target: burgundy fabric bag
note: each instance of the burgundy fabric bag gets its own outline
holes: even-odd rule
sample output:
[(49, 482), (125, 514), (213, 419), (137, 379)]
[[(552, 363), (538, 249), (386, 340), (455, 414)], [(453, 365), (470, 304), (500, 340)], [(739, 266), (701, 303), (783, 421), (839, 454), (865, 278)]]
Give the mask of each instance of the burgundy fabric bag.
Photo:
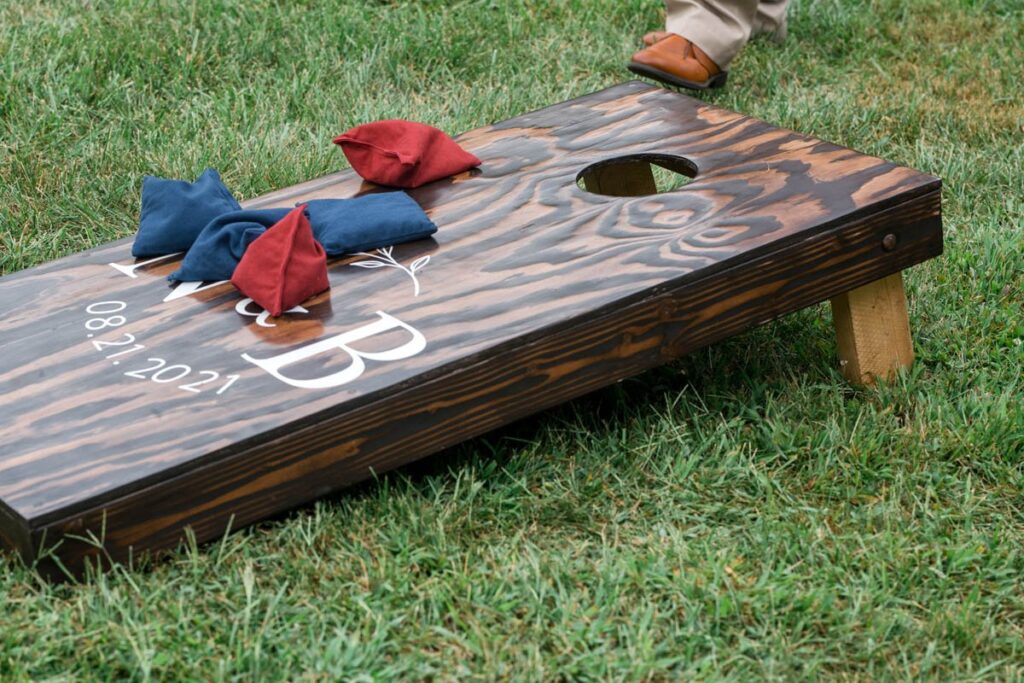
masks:
[(314, 238), (305, 210), (306, 205), (300, 205), (251, 243), (241, 259), (231, 279), (232, 285), (275, 317), (315, 295), (329, 288), (325, 250)]
[(442, 131), (425, 124), (402, 120), (385, 120), (355, 127), (335, 138), (334, 142), (340, 146), (355, 171), (365, 180), (382, 185), (410, 189), (469, 170), (482, 164), (477, 157), (461, 148), (454, 140)]

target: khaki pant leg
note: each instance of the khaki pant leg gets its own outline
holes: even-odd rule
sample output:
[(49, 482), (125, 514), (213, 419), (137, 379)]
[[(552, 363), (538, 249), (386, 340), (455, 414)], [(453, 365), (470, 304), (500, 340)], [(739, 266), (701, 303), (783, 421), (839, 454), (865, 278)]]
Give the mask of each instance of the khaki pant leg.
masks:
[(776, 41), (781, 42), (785, 39), (787, 31), (787, 11), (789, 0), (761, 0), (758, 5), (754, 23), (753, 34), (767, 33), (772, 34)]
[(749, 40), (757, 10), (758, 0), (666, 0), (666, 30), (684, 37), (699, 46), (723, 71)]
[(787, 0), (665, 0), (667, 13), (666, 30), (684, 37), (696, 44), (724, 71), (746, 44), (754, 31), (784, 32)]

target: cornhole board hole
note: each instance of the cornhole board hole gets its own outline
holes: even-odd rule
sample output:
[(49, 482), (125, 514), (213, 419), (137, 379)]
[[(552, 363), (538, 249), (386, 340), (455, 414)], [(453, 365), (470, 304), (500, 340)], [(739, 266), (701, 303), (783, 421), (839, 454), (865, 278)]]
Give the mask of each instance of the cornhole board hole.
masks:
[[(831, 297), (844, 370), (854, 381), (886, 374), (911, 360), (910, 336), (900, 272), (941, 252), (940, 179), (671, 92), (632, 82), (463, 134), (458, 141), (484, 161), (481, 169), (410, 192), (440, 227), (435, 238), (335, 260), (330, 266), (331, 290), (273, 320), (225, 283), (187, 283), (172, 289), (165, 279), (181, 257), (134, 261), (128, 238), (0, 279), (0, 534), (5, 545), (76, 572), (91, 555), (117, 560), (177, 545), (189, 526), (200, 542), (288, 509)], [(248, 201), (248, 207), (291, 206), (303, 200), (374, 191), (350, 172), (341, 172)], [(657, 194), (651, 163), (693, 178), (678, 190)]]

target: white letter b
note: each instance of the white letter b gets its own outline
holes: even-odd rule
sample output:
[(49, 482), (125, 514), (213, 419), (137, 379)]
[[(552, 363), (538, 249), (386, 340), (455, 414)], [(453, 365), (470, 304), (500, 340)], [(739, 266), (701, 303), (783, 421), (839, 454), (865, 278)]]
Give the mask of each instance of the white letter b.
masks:
[[(409, 358), (423, 351), (426, 346), (426, 339), (419, 331), (384, 312), (377, 311), (380, 320), (343, 333), (267, 359), (257, 359), (242, 353), (242, 358), (256, 365), (283, 382), (298, 388), (314, 389), (335, 388), (357, 379), (365, 370), (365, 360), (392, 361)], [(296, 379), (285, 376), (281, 371), (285, 367), (325, 352), (334, 350), (341, 350), (349, 355), (351, 362), (345, 369), (323, 377), (312, 379)], [(352, 343), (399, 328), (406, 330), (412, 337), (408, 342), (392, 349), (376, 352), (359, 351), (348, 347)]]

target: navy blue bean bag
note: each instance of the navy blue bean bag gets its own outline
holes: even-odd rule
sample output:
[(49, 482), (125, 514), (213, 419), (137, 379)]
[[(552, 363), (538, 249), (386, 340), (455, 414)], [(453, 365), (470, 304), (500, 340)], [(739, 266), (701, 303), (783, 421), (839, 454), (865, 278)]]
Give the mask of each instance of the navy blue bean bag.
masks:
[(180, 268), (168, 277), (174, 281), (209, 281), (230, 280), (238, 264), (249, 245), (290, 211), (286, 208), (277, 209), (241, 210), (226, 213), (211, 220), (203, 229), (181, 263)]
[(428, 237), (437, 231), (437, 227), (414, 200), (403, 191), (369, 194), (349, 199), (315, 199), (307, 202), (307, 214), (315, 237), (322, 245), (329, 256), (364, 251)]
[(188, 250), (208, 223), (218, 216), (241, 208), (214, 168), (208, 168), (194, 183), (151, 176), (144, 176), (142, 188), (140, 227), (131, 251), (134, 257), (154, 257)]

